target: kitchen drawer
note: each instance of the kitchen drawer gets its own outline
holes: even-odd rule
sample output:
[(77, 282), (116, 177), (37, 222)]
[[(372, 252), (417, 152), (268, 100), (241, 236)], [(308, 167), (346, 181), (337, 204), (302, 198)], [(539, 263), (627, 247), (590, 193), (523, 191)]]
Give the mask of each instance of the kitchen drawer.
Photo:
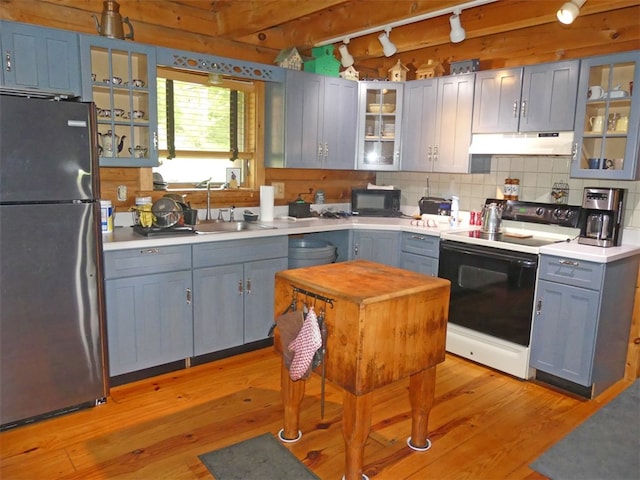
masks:
[(437, 236), (428, 235), (416, 233), (403, 232), (401, 239), (401, 250), (404, 252), (413, 253), (419, 255), (423, 255), (435, 258), (439, 258), (439, 246), (440, 238)]
[(572, 259), (572, 258), (542, 255), (540, 259), (539, 270), (539, 278), (563, 284), (596, 290), (600, 290), (604, 276), (605, 264)]
[(166, 246), (162, 247), (140, 248), (127, 250), (109, 251), (104, 253), (105, 265), (105, 278), (119, 278), (156, 273), (191, 269), (191, 246)]
[(213, 242), (204, 244), (193, 245), (193, 267), (197, 268), (242, 263), (257, 260), (284, 257), (288, 257), (288, 237), (285, 236)]

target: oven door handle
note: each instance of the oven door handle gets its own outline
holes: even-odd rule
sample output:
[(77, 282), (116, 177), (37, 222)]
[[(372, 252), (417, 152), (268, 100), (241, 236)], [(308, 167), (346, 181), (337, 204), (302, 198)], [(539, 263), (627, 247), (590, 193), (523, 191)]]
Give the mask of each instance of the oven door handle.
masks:
[(446, 250), (471, 255), (480, 255), (487, 258), (492, 258), (517, 263), (525, 268), (537, 268), (537, 260), (532, 260), (524, 259), (518, 255), (518, 252), (508, 251), (508, 253), (504, 253), (494, 248), (475, 248), (475, 247), (453, 241), (441, 241), (440, 246), (441, 250)]

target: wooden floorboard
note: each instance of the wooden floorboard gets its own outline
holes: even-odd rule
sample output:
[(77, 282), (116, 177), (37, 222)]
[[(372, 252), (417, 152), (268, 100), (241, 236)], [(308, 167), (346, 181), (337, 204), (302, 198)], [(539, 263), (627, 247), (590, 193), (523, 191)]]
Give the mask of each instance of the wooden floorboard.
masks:
[[(113, 388), (107, 404), (0, 433), (0, 480), (108, 479), (157, 480), (188, 480), (213, 478), (197, 457), (201, 454), (268, 432), (276, 434), (282, 426), (282, 404), (280, 396), (280, 360), (270, 347), (253, 352)], [(435, 402), (429, 420), (431, 448), (428, 452), (414, 452), (405, 445), (411, 423), (407, 381), (403, 380), (375, 392), (371, 433), (365, 447), (364, 471), (372, 479), (384, 480), (461, 479), (490, 479), (540, 480), (544, 478), (527, 467), (533, 460), (630, 384), (622, 381), (591, 402), (576, 398), (535, 383), (522, 381), (448, 354), (445, 362), (438, 366)], [(320, 379), (314, 375), (307, 382), (300, 423), (304, 435), (299, 442), (285, 446), (322, 479), (340, 479), (344, 468), (344, 447), (341, 427), (342, 391), (329, 383), (326, 388), (325, 418), (320, 417)]]

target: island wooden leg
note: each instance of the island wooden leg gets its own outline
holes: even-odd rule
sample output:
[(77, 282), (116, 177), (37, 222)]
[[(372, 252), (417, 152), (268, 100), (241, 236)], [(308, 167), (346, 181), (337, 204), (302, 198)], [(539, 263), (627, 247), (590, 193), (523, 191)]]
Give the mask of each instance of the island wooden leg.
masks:
[(410, 376), (409, 394), (412, 411), (412, 423), (410, 447), (414, 447), (419, 450), (429, 448), (429, 442), (427, 438), (428, 428), (428, 418), (433, 404), (435, 392), (436, 368), (434, 365), (433, 367), (423, 370)]
[(362, 469), (365, 443), (369, 435), (371, 423), (372, 411), (372, 392), (359, 396), (354, 395), (346, 390), (343, 397), (343, 434), (345, 442), (345, 450), (346, 454), (345, 463), (345, 480), (362, 480)]
[(281, 440), (286, 441), (297, 441), (301, 435), (299, 432), (299, 421), (300, 407), (305, 391), (305, 380), (294, 381), (290, 378), (289, 371), (283, 359), (281, 369), (281, 389), (284, 408), (284, 426), (279, 435)]

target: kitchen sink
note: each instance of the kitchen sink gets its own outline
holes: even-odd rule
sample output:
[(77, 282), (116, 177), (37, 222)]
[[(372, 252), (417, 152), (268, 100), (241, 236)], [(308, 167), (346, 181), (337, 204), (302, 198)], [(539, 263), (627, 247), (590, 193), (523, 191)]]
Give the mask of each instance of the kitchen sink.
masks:
[(203, 233), (217, 233), (259, 230), (276, 229), (277, 227), (254, 222), (238, 221), (227, 222), (217, 221), (211, 221), (199, 223), (195, 226), (195, 231)]

